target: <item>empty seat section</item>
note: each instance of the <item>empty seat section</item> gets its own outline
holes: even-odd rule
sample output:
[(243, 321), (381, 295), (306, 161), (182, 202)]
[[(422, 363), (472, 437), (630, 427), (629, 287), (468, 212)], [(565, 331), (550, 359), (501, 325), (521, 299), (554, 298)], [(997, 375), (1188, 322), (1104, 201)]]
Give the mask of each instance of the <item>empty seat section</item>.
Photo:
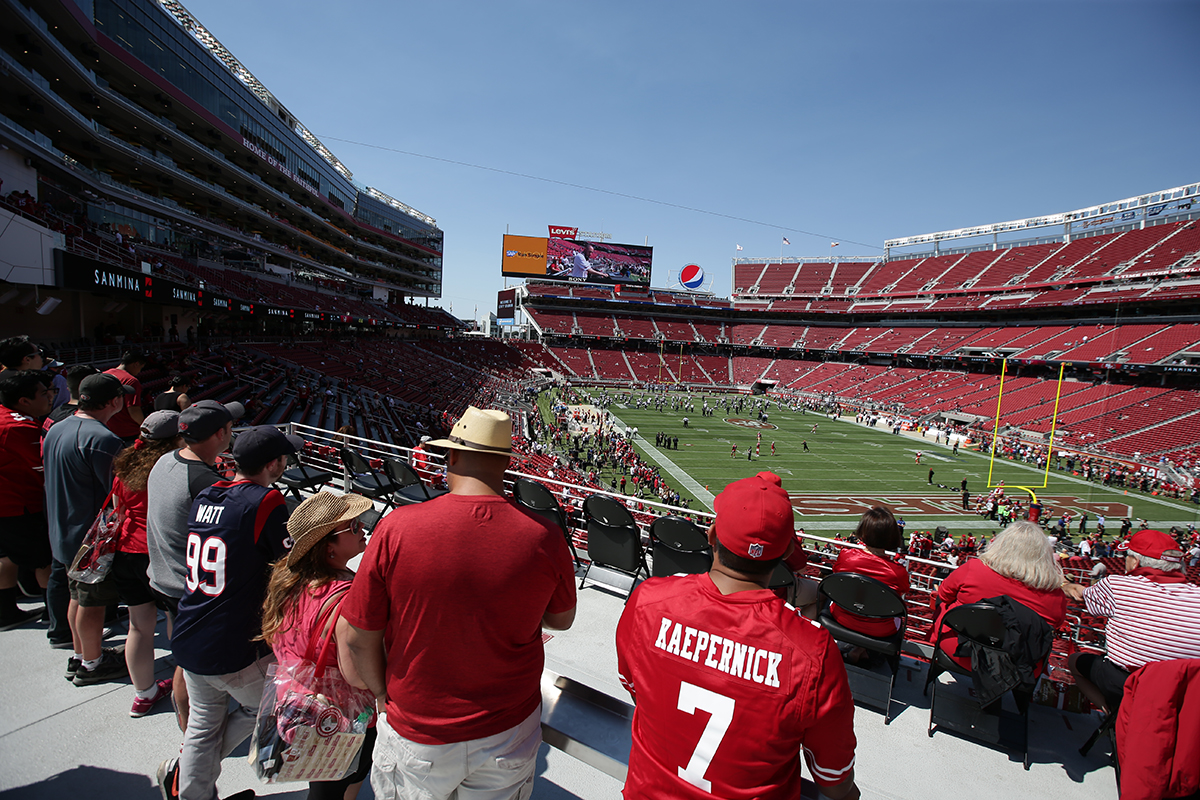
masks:
[(777, 295), (782, 294), (785, 288), (790, 285), (799, 265), (795, 263), (768, 264), (759, 279), (757, 295)]
[(655, 338), (656, 331), (653, 319), (649, 317), (643, 317), (623, 315), (615, 315), (617, 325), (627, 338), (632, 338), (649, 340)]
[(605, 380), (627, 381), (636, 379), (631, 372), (621, 352), (599, 349), (592, 349), (591, 356), (596, 368), (597, 378)]
[(1127, 348), (1127, 357), (1121, 360), (1139, 364), (1153, 364), (1183, 352), (1200, 352), (1200, 324), (1179, 324), (1170, 326), (1146, 339)]
[(598, 314), (582, 312), (576, 312), (575, 319), (584, 336), (611, 338), (615, 336), (613, 316), (606, 314)]
[(733, 360), (733, 372), (735, 385), (749, 385), (758, 379), (766, 370), (771, 363), (772, 359), (742, 356), (735, 356)]

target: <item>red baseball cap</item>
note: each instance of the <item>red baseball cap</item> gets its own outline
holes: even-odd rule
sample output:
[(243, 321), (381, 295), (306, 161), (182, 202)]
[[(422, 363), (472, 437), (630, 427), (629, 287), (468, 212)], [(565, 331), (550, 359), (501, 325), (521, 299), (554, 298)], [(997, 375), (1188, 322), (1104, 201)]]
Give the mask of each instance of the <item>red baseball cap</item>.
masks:
[[(1128, 550), (1148, 558), (1152, 558), (1179, 564), (1182, 560), (1182, 553), (1179, 544), (1168, 534), (1155, 530), (1142, 530), (1128, 540)], [(1163, 555), (1168, 551), (1174, 551), (1175, 555)]]
[(782, 487), (781, 478), (773, 472), (763, 471), (754, 476), (742, 479), (728, 485), (714, 501), (716, 535), (723, 546), (736, 555), (753, 560), (766, 561), (782, 557), (794, 539), (793, 511), (789, 497)]

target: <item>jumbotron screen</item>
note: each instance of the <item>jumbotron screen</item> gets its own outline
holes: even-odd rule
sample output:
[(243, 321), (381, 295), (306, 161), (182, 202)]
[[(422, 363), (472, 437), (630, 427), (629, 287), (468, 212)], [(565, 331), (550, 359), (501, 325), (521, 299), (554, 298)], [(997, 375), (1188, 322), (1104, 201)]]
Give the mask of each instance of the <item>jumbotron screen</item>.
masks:
[(533, 277), (574, 282), (650, 285), (653, 247), (647, 246), (551, 238), (505, 235), (503, 245), (502, 274), (509, 277)]

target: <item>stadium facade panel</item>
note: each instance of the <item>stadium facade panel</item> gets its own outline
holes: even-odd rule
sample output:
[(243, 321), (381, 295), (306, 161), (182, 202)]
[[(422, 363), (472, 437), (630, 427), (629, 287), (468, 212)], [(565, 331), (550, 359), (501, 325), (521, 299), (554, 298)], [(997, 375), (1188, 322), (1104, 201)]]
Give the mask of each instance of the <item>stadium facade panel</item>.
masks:
[[(171, 273), (153, 276), (161, 283), (172, 279), (214, 293), (213, 277), (235, 284), (237, 268), (316, 286), (365, 301), (357, 316), (390, 319), (386, 306), (441, 296), (443, 233), (431, 217), (360, 181), (178, 3), (146, 0), (49, 0), (31, 7), (16, 2), (0, 5), (0, 67), (9, 90), (0, 97), (0, 193), (9, 209), (59, 235), (55, 250), (97, 260), (101, 266), (138, 271), (149, 261)], [(330, 310), (331, 303), (283, 288), (279, 304), (309, 311)], [(63, 288), (60, 265), (58, 282), (31, 278), (31, 282)], [(162, 249), (162, 257), (148, 256), (142, 247)], [(206, 273), (214, 265), (231, 273)]]

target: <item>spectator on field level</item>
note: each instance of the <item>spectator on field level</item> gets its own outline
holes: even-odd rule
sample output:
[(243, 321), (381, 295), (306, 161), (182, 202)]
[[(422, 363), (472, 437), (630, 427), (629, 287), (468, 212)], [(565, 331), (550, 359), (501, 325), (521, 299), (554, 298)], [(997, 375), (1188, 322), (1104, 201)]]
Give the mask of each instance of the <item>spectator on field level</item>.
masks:
[(971, 670), (970, 657), (953, 656), (958, 644), (956, 635), (942, 628), (942, 617), (952, 608), (1004, 595), (1036, 612), (1052, 629), (1057, 630), (1065, 620), (1067, 600), (1061, 588), (1063, 573), (1054, 556), (1050, 541), (1036, 524), (1026, 521), (1018, 521), (1001, 530), (977, 559), (972, 559), (956, 569), (942, 582), (935, 597), (935, 606), (940, 608), (934, 629), (934, 640), (945, 652), (966, 669)]
[(636, 702), (624, 798), (794, 798), (800, 795), (802, 757), (826, 797), (855, 799), (853, 704), (844, 667), (832, 637), (817, 623), (802, 617), (767, 588), (771, 573), (795, 546), (792, 506), (777, 474), (763, 472), (728, 485), (715, 501), (716, 517), (707, 534), (715, 556), (709, 573), (648, 579), (633, 591), (619, 621), (616, 637), (619, 677)]
[(78, 683), (92, 683), (125, 675), (125, 661), (112, 651), (101, 649), (105, 610), (102, 598), (93, 595), (92, 586), (68, 581), (66, 571), (110, 492), (112, 485), (112, 464), (125, 445), (107, 426), (107, 422), (122, 409), (133, 390), (111, 375), (95, 373), (81, 381), (79, 407), (76, 414), (54, 425), (46, 435), (43, 448), (46, 488), (46, 505), (53, 559), (47, 590), (51, 646), (73, 646), (75, 658), (81, 661), (73, 679)]
[(137, 348), (124, 351), (119, 366), (106, 371), (106, 374), (114, 375), (123, 384), (132, 388), (133, 392), (122, 411), (109, 420), (109, 428), (118, 436), (130, 444), (139, 434), (144, 415), (142, 407), (141, 384), (137, 377), (147, 363), (147, 357)]
[(39, 618), (39, 613), (21, 611), (17, 605), (18, 568), (34, 569), (39, 585), (44, 589), (47, 585), (52, 557), (45, 513), (41, 431), (38, 419), (49, 413), (52, 400), (48, 377), (43, 371), (26, 370), (9, 372), (0, 381), (0, 517), (0, 630), (6, 630)]
[(192, 387), (192, 380), (184, 375), (176, 373), (170, 378), (170, 389), (158, 395), (154, 401), (154, 410), (171, 410), (179, 412), (186, 410), (191, 403), (188, 393)]
[(45, 362), (41, 350), (38, 345), (30, 340), (28, 336), (15, 336), (0, 341), (0, 364), (3, 368), (0, 372), (0, 378), (5, 377), (13, 372), (31, 370), (41, 370)]
[(512, 421), (505, 412), (469, 407), (446, 438), (429, 442), (430, 447), (447, 447), (449, 493), (427, 502), (394, 510), (378, 524), (341, 612), (349, 628), (339, 644), (347, 649), (364, 685), (386, 704), (386, 718), (379, 721), (372, 783), (377, 798), (529, 797), (540, 738), (540, 679), (544, 663), (541, 627), (564, 631), (574, 622), (576, 600), (572, 559), (561, 532), (505, 496), (504, 475), (512, 452)]
[[(192, 504), (199, 493), (222, 479), (215, 467), (218, 456), (227, 450), (232, 439), (232, 424), (244, 413), (241, 404), (231, 402), (227, 407), (210, 399), (193, 404), (178, 416), (177, 426), (183, 442), (182, 448), (166, 453), (153, 465), (147, 480), (148, 498), (146, 515), (148, 566), (148, 576), (158, 604), (167, 613), (168, 637), (172, 635), (180, 598), (185, 594), (188, 570), (186, 548)], [(186, 729), (188, 711), (187, 688), (182, 669), (177, 665), (172, 686), (177, 719), (181, 729)]]
[(283, 494), (270, 487), (285, 472), (287, 457), (303, 449), (304, 441), (267, 425), (241, 431), (232, 448), (237, 471), (232, 481), (220, 481), (197, 494), (187, 525), (188, 575), (172, 638), (173, 653), (184, 674), (190, 708), (180, 756), (161, 763), (156, 778), (165, 796), (193, 800), (213, 800), (222, 760), (251, 734), (263, 692), (267, 668), (274, 656), (261, 638), (262, 603), (272, 563), (286, 555), (291, 543), (286, 526), (287, 509)]
[(65, 403), (52, 410), (43, 423), (43, 428), (46, 432), (54, 424), (73, 415), (78, 408), (80, 382), (85, 378), (101, 371), (90, 365), (76, 365), (66, 369), (66, 378), (70, 395), (70, 399)]
[(178, 412), (160, 411), (151, 413), (143, 422), (138, 440), (119, 455), (114, 464), (114, 491), (120, 513), (120, 529), (117, 549), (108, 577), (95, 587), (93, 594), (101, 593), (106, 606), (123, 600), (129, 609), (129, 633), (125, 646), (125, 660), (135, 692), (130, 715), (137, 718), (146, 715), (156, 703), (171, 693), (172, 678), (154, 681), (154, 633), (157, 622), (156, 597), (149, 584), (146, 521), (148, 492), (147, 481), (152, 468), (161, 456), (178, 448)]
[[(891, 560), (885, 551), (898, 551), (901, 545), (901, 535), (894, 516), (887, 508), (876, 506), (863, 514), (854, 534), (866, 548), (861, 550), (843, 546), (831, 572), (851, 572), (868, 576), (882, 582), (903, 598), (909, 589), (910, 581), (907, 569)], [(829, 613), (843, 626), (868, 636), (879, 637), (894, 636), (901, 623), (900, 619), (870, 619), (852, 614), (833, 604)], [(853, 663), (858, 663), (868, 655), (865, 649), (846, 644), (838, 644), (845, 658)]]
[[(287, 556), (278, 560), (273, 567), (263, 611), (262, 639), (272, 646), (277, 661), (281, 664), (296, 663), (305, 658), (311, 641), (319, 648), (324, 636), (332, 636), (336, 641), (345, 637), (347, 623), (339, 620), (329, 633), (316, 628), (322, 620), (337, 619), (338, 609), (351, 585), (354, 574), (346, 565), (349, 560), (362, 553), (366, 546), (366, 533), (358, 518), (373, 507), (371, 500), (356, 494), (339, 495), (328, 492), (318, 492), (299, 505), (289, 517), (287, 527), (294, 544)], [(339, 781), (309, 782), (308, 800), (353, 800), (370, 771), (376, 730), (373, 724), (368, 729), (357, 769)], [(352, 682), (361, 682), (348, 658), (339, 657), (336, 663), (344, 678)]]
[(1082, 600), (1090, 615), (1109, 617), (1105, 630), (1106, 654), (1075, 653), (1069, 657), (1068, 664), (1081, 690), (1094, 704), (1108, 712), (1115, 712), (1121, 701), (1126, 680), (1132, 672), (1148, 663), (1167, 660), (1200, 658), (1200, 586), (1188, 583), (1184, 574), (1182, 548), (1169, 534), (1153, 530), (1142, 530), (1117, 547), (1118, 553), (1124, 555), (1125, 575), (1107, 575), (1088, 588), (1068, 581), (1062, 588), (1073, 599)]

